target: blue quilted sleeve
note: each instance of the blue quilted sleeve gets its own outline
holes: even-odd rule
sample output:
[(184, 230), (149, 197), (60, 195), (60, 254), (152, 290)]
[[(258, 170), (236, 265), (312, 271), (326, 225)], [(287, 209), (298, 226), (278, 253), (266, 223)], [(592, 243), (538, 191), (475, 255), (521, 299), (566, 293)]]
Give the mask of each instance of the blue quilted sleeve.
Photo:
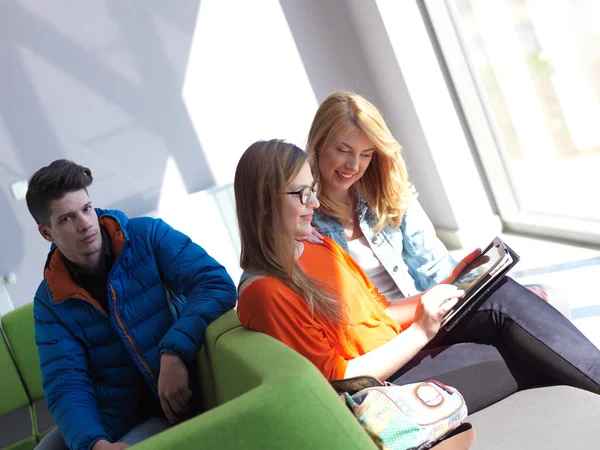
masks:
[(236, 290), (232, 280), (224, 268), (203, 249), (184, 234), (172, 228), (160, 219), (156, 219), (153, 225), (152, 244), (159, 270), (163, 279), (176, 294), (184, 296), (186, 301), (179, 318), (163, 338), (159, 347), (161, 353), (172, 353), (181, 357), (184, 361), (189, 362), (195, 358), (203, 342), (206, 326), (236, 305)]
[(95, 394), (90, 371), (88, 367), (85, 351), (80, 343), (59, 320), (51, 309), (37, 297), (34, 301), (35, 335), (39, 353), (44, 391), (49, 409), (65, 441), (71, 450), (88, 450), (100, 439), (111, 440), (102, 424), (97, 410)]

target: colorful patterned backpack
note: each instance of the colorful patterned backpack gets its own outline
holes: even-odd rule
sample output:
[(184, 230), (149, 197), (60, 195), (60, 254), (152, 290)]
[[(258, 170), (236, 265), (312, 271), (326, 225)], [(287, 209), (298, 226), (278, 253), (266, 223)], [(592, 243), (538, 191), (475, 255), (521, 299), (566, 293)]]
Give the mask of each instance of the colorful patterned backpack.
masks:
[[(475, 439), (475, 432), (470, 424), (461, 424), (467, 415), (467, 407), (461, 394), (455, 389), (433, 380), (399, 386), (382, 382), (372, 377), (357, 377), (331, 382), (335, 389), (342, 394), (346, 402), (363, 427), (368, 433), (379, 448), (385, 450), (419, 450), (429, 448), (467, 449)], [(448, 439), (452, 434), (452, 440)]]

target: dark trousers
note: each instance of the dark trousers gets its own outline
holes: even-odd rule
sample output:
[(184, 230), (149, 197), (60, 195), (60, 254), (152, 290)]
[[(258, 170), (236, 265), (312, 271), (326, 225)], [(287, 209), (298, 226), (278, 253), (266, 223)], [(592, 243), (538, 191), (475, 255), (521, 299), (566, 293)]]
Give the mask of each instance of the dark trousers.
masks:
[(405, 384), (430, 379), (435, 379), (458, 389), (464, 397), (471, 414), (520, 390), (543, 384), (567, 384), (600, 394), (600, 351), (565, 317), (545, 301), (507, 276), (478, 305), (449, 332), (442, 330), (434, 340), (388, 380), (395, 384)]

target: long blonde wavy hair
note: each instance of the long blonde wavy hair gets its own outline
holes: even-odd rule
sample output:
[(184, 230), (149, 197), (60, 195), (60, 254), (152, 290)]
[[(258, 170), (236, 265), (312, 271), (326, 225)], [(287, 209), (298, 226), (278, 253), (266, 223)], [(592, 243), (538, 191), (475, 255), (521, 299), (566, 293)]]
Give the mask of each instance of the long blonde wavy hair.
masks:
[[(398, 228), (410, 202), (415, 198), (416, 194), (409, 180), (405, 163), (401, 155), (401, 146), (393, 137), (382, 115), (374, 105), (358, 94), (342, 91), (331, 94), (323, 101), (315, 114), (307, 140), (307, 152), (314, 179), (320, 179), (319, 166), (319, 155), (326, 140), (330, 133), (339, 131), (346, 127), (355, 127), (361, 130), (373, 144), (376, 149), (369, 165), (363, 176), (354, 185), (365, 200), (375, 219), (374, 231), (378, 232), (386, 225), (392, 228)], [(321, 182), (321, 190), (319, 194), (320, 208), (322, 212), (343, 222), (348, 219), (348, 206), (334, 200), (328, 194), (325, 184)]]
[(333, 325), (342, 327), (347, 323), (345, 309), (337, 297), (328, 291), (326, 286), (308, 276), (296, 262), (295, 253), (295, 238), (287, 223), (283, 210), (286, 188), (294, 179), (307, 161), (307, 154), (295, 145), (279, 140), (255, 142), (245, 152), (237, 165), (234, 182), (235, 201), (241, 244), (240, 267), (249, 273), (266, 274), (276, 277), (304, 299), (311, 312)]

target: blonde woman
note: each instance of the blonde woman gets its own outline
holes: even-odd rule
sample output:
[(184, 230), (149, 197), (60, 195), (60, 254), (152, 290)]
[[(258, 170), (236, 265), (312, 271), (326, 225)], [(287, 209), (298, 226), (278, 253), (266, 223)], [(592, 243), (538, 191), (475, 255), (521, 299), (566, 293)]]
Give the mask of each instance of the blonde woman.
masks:
[[(337, 92), (328, 96), (317, 110), (308, 136), (307, 149), (313, 175), (320, 181), (320, 207), (314, 214), (313, 225), (318, 232), (308, 237), (315, 243), (320, 233), (333, 239), (355, 259), (383, 294), (391, 300), (406, 298), (405, 302), (416, 305), (414, 296), (439, 283), (447, 282), (456, 264), (441, 241), (437, 238), (433, 225), (416, 199), (415, 191), (410, 183), (400, 145), (394, 138), (377, 108), (360, 95), (349, 92)], [(543, 288), (535, 286), (535, 292), (544, 297)]]
[[(370, 375), (399, 384), (433, 378), (458, 388), (465, 397), (470, 411), (474, 412), (526, 387), (541, 383), (557, 382), (577, 386), (595, 392), (600, 392), (600, 352), (568, 320), (540, 298), (509, 278), (503, 278), (496, 289), (475, 310), (448, 333), (438, 335), (441, 318), (463, 293), (453, 285), (440, 284), (415, 297), (415, 307), (399, 302), (391, 304), (372, 283), (356, 261), (330, 238), (324, 237), (320, 244), (305, 240), (312, 232), (311, 220), (320, 203), (316, 195), (319, 188), (312, 175), (305, 152), (291, 144), (273, 140), (258, 142), (249, 147), (238, 163), (234, 183), (236, 207), (241, 240), (241, 266), (248, 275), (239, 287), (238, 314), (244, 327), (271, 335), (307, 358), (330, 380), (362, 375)], [(479, 254), (476, 250), (456, 267), (457, 271)], [(437, 334), (436, 345), (430, 342)]]

